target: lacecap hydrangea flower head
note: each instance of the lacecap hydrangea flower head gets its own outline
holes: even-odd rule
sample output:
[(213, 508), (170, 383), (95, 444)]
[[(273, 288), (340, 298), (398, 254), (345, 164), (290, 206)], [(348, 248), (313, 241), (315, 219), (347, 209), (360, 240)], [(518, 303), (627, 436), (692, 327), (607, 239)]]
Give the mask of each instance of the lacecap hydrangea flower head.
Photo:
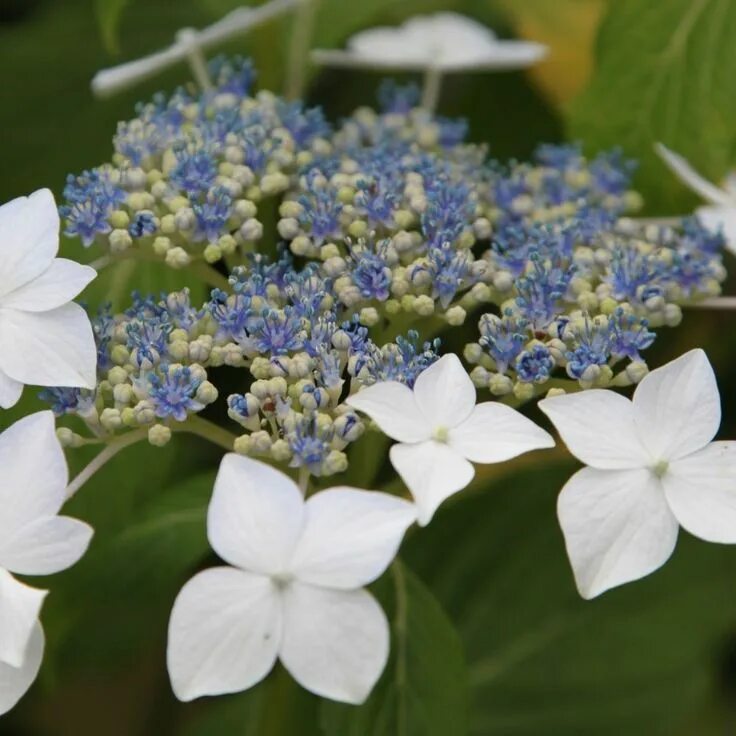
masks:
[[(674, 478), (699, 462), (713, 433), (702, 432), (686, 453), (657, 453), (655, 411), (629, 459), (613, 467), (596, 466), (597, 456), (579, 451), (564, 416), (568, 400), (583, 428), (595, 418), (585, 401), (613, 403), (625, 421), (609, 412), (613, 428), (633, 423), (628, 400), (612, 391), (638, 385), (633, 412), (661, 381), (644, 360), (659, 330), (679, 324), (683, 307), (717, 295), (724, 277), (723, 235), (688, 217), (675, 228), (642, 223), (634, 217), (641, 198), (630, 188), (634, 164), (616, 150), (587, 158), (578, 145), (540, 146), (531, 162), (502, 164), (490, 159), (484, 146), (466, 142), (466, 124), (431, 114), (418, 104), (417, 89), (386, 83), (380, 90), (381, 109), (362, 108), (335, 126), (320, 111), (255, 88), (255, 71), (245, 59), (216, 59), (209, 67), (214, 89), (198, 92), (183, 88), (139, 106), (136, 117), (119, 125), (110, 162), (68, 178), (61, 210), (65, 231), (89, 248), (101, 269), (129, 257), (156, 260), (190, 275), (192, 288), (165, 294), (133, 294), (127, 308), (117, 314), (104, 307), (90, 317), (96, 346), (96, 384), (59, 382), (41, 392), (57, 417), (83, 420), (57, 430), (63, 445), (103, 444), (102, 456), (67, 487), (69, 496), (109, 457), (139, 439), (164, 446), (176, 432), (191, 432), (226, 449), (207, 518), (210, 543), (229, 566), (202, 571), (183, 587), (170, 619), (168, 660), (174, 691), (182, 699), (246, 689), (267, 675), (278, 657), (301, 685), (325, 697), (357, 704), (366, 698), (385, 665), (390, 632), (380, 607), (364, 588), (387, 569), (411, 523), (428, 524), (441, 504), (472, 482), (477, 464), (503, 462), (520, 454), (553, 446), (553, 436), (522, 414), (525, 402), (538, 398), (573, 453), (592, 466), (576, 475), (561, 496), (560, 518), (580, 590), (587, 597), (650, 571), (667, 558), (677, 524), (697, 529), (697, 501)], [(617, 515), (615, 478), (600, 475), (608, 470), (637, 476), (626, 502), (634, 524), (642, 504), (655, 504), (666, 536), (654, 557), (641, 561), (627, 545), (626, 519), (592, 551), (584, 547), (581, 529), (592, 536), (609, 508), (574, 502), (589, 475)], [(407, 490), (395, 482), (381, 488), (379, 473), (387, 457)], [(720, 481), (710, 495), (719, 502), (732, 502)], [(445, 348), (463, 334), (461, 356)], [(209, 288), (205, 299), (193, 296), (202, 279)], [(697, 377), (676, 386), (697, 393)], [(218, 408), (230, 425), (213, 421)], [(606, 544), (622, 557), (615, 565)], [(702, 536), (732, 541), (722, 533)]]

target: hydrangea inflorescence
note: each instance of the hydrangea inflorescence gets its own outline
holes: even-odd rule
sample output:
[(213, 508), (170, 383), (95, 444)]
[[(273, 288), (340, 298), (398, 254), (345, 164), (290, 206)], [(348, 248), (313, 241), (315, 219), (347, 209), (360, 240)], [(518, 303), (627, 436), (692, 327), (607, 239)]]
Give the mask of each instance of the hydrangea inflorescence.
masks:
[(361, 436), (365, 425), (344, 400), (362, 386), (391, 379), (410, 385), (438, 356), (437, 334), (445, 325), (460, 326), (470, 312), (478, 320), (479, 338), (464, 349), (474, 383), (498, 396), (526, 400), (556, 385), (549, 380), (566, 377), (584, 387), (634, 384), (647, 372), (641, 354), (654, 340), (653, 328), (678, 324), (682, 305), (718, 293), (725, 274), (721, 261), (723, 238), (689, 219), (679, 228), (646, 225), (626, 217), (640, 204), (629, 183), (634, 166), (617, 151), (586, 159), (577, 145), (540, 146), (532, 162), (501, 165), (487, 158), (484, 147), (463, 142), (465, 124), (433, 116), (417, 106), (414, 92), (391, 85), (381, 88), (382, 113), (363, 107), (333, 129), (320, 111), (285, 101), (267, 92), (252, 93), (254, 73), (248, 61), (218, 59), (210, 65), (216, 89), (199, 95), (183, 89), (138, 108), (138, 118), (118, 126), (113, 162), (69, 179), (63, 211), (68, 233), (109, 250), (112, 259), (138, 251), (178, 269), (199, 262), (216, 266), (229, 287), (215, 289), (207, 303), (192, 305), (187, 290), (154, 298), (137, 296), (125, 314), (98, 316), (99, 378), (97, 389), (50, 389), (44, 392), (57, 414), (78, 413), (98, 434), (148, 426), (151, 442), (164, 444), (174, 426), (218, 400), (217, 369), (225, 365), (251, 372), (242, 392), (227, 396), (227, 414), (245, 430), (235, 449), (326, 475), (346, 469), (345, 447)]

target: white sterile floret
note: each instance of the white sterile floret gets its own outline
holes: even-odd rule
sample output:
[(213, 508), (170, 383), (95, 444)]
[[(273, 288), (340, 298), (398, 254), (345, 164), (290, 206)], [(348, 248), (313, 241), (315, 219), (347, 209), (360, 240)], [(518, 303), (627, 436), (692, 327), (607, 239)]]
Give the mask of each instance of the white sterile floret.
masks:
[(486, 402), (476, 405), (476, 391), (473, 383), (455, 354), (448, 354), (423, 371), (416, 380), (413, 390), (401, 383), (394, 381), (380, 382), (363, 389), (348, 399), (347, 404), (371, 417), (385, 434), (398, 442), (390, 450), (391, 462), (412, 493), (418, 508), (418, 524), (427, 525), (438, 507), (445, 499), (466, 487), (474, 477), (473, 463), (495, 463), (507, 460), (529, 451), (554, 446), (554, 441), (550, 435), (514, 409), (498, 402)]
[(39, 619), (39, 613), (47, 591), (31, 587), (15, 579), (11, 573), (26, 575), (47, 575), (69, 568), (85, 553), (93, 532), (87, 524), (58, 514), (65, 499), (68, 472), (63, 452), (55, 432), (53, 415), (49, 410), (24, 417), (0, 434), (0, 466), (2, 473), (0, 484), (0, 715), (10, 710), (28, 689), (36, 677), (43, 656), (44, 638)]
[(351, 61), (355, 64), (418, 70), (431, 67), (446, 71), (458, 71), (478, 68), (489, 69), (514, 69), (527, 67), (537, 62), (547, 54), (547, 47), (539, 43), (513, 40), (499, 40), (492, 30), (472, 19), (453, 12), (443, 12), (432, 15), (414, 17), (397, 27), (379, 27), (359, 32), (348, 40), (348, 52), (317, 51), (314, 58), (324, 63), (339, 62), (338, 55), (345, 57), (343, 63)]
[(715, 231), (722, 230), (727, 246), (732, 252), (736, 252), (736, 173), (732, 173), (726, 180), (722, 188), (708, 181), (697, 172), (685, 158), (666, 147), (661, 143), (656, 143), (655, 150), (667, 165), (684, 184), (707, 201), (710, 205), (697, 207), (695, 211), (697, 217), (704, 226)]
[(545, 399), (538, 404), (553, 422), (570, 451), (587, 466), (571, 477), (558, 498), (558, 515), (578, 588), (582, 596), (589, 599), (615, 586), (641, 578), (663, 565), (675, 548), (679, 525), (707, 542), (736, 543), (736, 442), (712, 442), (721, 421), (720, 399), (713, 371), (704, 352), (697, 348), (645, 376), (634, 392), (633, 401), (609, 390), (592, 390)]
[(94, 269), (56, 256), (59, 248), (59, 217), (53, 196), (48, 189), (42, 189), (27, 197), (21, 197), (0, 206), (0, 407), (9, 408), (18, 402), (24, 384), (94, 388), (96, 383), (96, 347), (91, 324), (84, 310), (72, 301), (96, 275)]
[(209, 541), (219, 556), (231, 565), (209, 569), (197, 574), (182, 589), (175, 602), (169, 626), (168, 667), (174, 692), (180, 700), (188, 701), (198, 697), (243, 691), (265, 678), (278, 658), (300, 685), (318, 695), (350, 703), (364, 702), (387, 662), (390, 630), (382, 608), (363, 587), (378, 578), (392, 561), (407, 528), (415, 521), (415, 508), (405, 500), (383, 493), (339, 487), (323, 490), (305, 501), (297, 485), (286, 475), (261, 462), (229, 453), (221, 463), (208, 513), (207, 528)]

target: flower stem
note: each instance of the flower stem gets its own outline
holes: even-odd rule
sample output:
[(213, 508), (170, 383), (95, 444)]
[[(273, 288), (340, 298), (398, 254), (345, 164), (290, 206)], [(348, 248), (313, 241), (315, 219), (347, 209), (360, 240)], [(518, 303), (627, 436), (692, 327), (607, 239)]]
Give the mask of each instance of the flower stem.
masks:
[(189, 29), (183, 29), (177, 35), (177, 40), (186, 44), (186, 56), (190, 69), (195, 80), (203, 92), (209, 92), (214, 88), (207, 67), (207, 63), (202, 49), (198, 44), (198, 35), (196, 31)]
[(430, 113), (434, 113), (438, 105), (442, 81), (442, 72), (439, 67), (432, 65), (427, 68), (424, 75), (422, 92), (421, 107)]
[(407, 627), (408, 605), (405, 576), (402, 562), (397, 557), (391, 565), (391, 572), (394, 584), (395, 602), (394, 629), (396, 644), (396, 654), (395, 667), (396, 689), (398, 693), (396, 734), (408, 734), (408, 717), (405, 690), (407, 683)]
[[(70, 498), (99, 470), (122, 450), (148, 437), (148, 426), (111, 439), (107, 445), (70, 483), (66, 489), (66, 499)], [(203, 438), (228, 451), (232, 451), (236, 436), (227, 430), (222, 428), (210, 421), (197, 416), (191, 416), (184, 422), (170, 427), (173, 432), (189, 433)]]
[(310, 477), (310, 470), (305, 466), (299, 467), (298, 478), (298, 484), (300, 489), (305, 497), (307, 495)]
[(215, 444), (229, 452), (233, 450), (233, 446), (236, 439), (236, 435), (210, 421), (196, 415), (190, 417), (183, 423), (170, 425), (172, 432), (183, 432), (193, 434), (209, 441)]
[(195, 261), (186, 267), (188, 271), (199, 278), (207, 284), (211, 286), (226, 290), (230, 290), (230, 284), (227, 277), (205, 262), (199, 262)]
[(687, 308), (718, 310), (724, 311), (736, 310), (736, 297), (713, 297), (699, 302), (687, 305)]
[(121, 451), (127, 447), (145, 438), (148, 431), (146, 427), (126, 434), (112, 440), (69, 484), (66, 489), (66, 499), (70, 498), (100, 469), (111, 459)]
[(294, 15), (289, 53), (286, 87), (285, 95), (289, 100), (301, 99), (304, 95), (309, 52), (311, 44), (317, 7), (319, 0), (299, 0), (298, 6)]

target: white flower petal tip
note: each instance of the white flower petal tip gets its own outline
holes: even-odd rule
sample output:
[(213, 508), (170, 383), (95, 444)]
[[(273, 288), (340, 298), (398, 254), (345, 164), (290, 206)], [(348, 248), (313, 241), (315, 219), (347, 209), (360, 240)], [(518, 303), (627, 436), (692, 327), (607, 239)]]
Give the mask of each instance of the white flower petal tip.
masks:
[(341, 487), (324, 490), (305, 501), (294, 481), (264, 463), (231, 454), (222, 460), (208, 514), (208, 536), (216, 552), (233, 565), (204, 571), (188, 582), (177, 597), (170, 620), (167, 660), (173, 690), (180, 701), (248, 689), (267, 675), (278, 657), (302, 686), (318, 695), (356, 704), (365, 699), (385, 666), (388, 655), (389, 628), (382, 610), (362, 586), (379, 577), (394, 558), (407, 528), (417, 519), (414, 504), (384, 493)]
[(451, 353), (445, 355), (427, 368), (417, 377), (413, 390), (397, 382), (381, 382), (362, 390), (348, 400), (349, 405), (369, 416), (386, 435), (398, 441), (389, 451), (392, 464), (412, 494), (417, 506), (417, 522), (422, 526), (428, 524), (438, 507), (445, 499), (461, 490), (471, 482), (475, 472), (472, 463), (493, 463), (502, 462), (532, 450), (554, 447), (555, 443), (551, 435), (515, 410), (497, 402), (487, 402), (476, 405), (476, 389), (457, 355)]
[(645, 576), (666, 562), (675, 546), (679, 525), (706, 541), (736, 544), (736, 442), (712, 442), (720, 423), (720, 400), (714, 372), (705, 353), (697, 348), (646, 375), (638, 385), (631, 401), (609, 390), (593, 390), (541, 400), (539, 407), (549, 416), (572, 453), (589, 466), (577, 472), (564, 487), (558, 500), (558, 515), (578, 588), (583, 597), (592, 598), (608, 589)]
[(420, 526), (428, 525), (438, 508), (446, 499), (464, 489), (473, 479), (475, 472), (473, 465), (460, 454), (452, 449), (447, 444), (431, 440), (415, 444), (394, 444), (390, 450), (390, 459), (393, 466), (411, 492), (417, 508), (417, 521)]
[(656, 152), (668, 167), (686, 186), (712, 204), (736, 208), (736, 197), (731, 193), (720, 188), (700, 175), (683, 156), (673, 151), (659, 141), (654, 147)]
[(431, 68), (446, 72), (455, 72), (475, 70), (505, 70), (526, 68), (542, 60), (548, 53), (548, 47), (537, 42), (498, 39), (490, 29), (474, 20), (456, 13), (445, 12), (432, 15), (415, 17), (396, 27), (381, 27), (363, 31), (349, 39), (347, 51), (316, 50), (311, 53), (314, 63), (332, 66), (387, 68), (420, 71)]
[(45, 641), (43, 631), (40, 625), (37, 621), (32, 630), (23, 662), (20, 666), (16, 667), (0, 661), (0, 717), (11, 710), (26, 693), (36, 678), (42, 661)]
[(59, 242), (59, 215), (51, 192), (44, 188), (27, 197), (14, 200), (0, 207), (0, 406), (7, 408), (17, 403), (23, 384), (95, 388), (97, 352), (91, 322), (81, 307), (71, 302), (96, 276), (94, 269), (63, 259), (56, 258)]

